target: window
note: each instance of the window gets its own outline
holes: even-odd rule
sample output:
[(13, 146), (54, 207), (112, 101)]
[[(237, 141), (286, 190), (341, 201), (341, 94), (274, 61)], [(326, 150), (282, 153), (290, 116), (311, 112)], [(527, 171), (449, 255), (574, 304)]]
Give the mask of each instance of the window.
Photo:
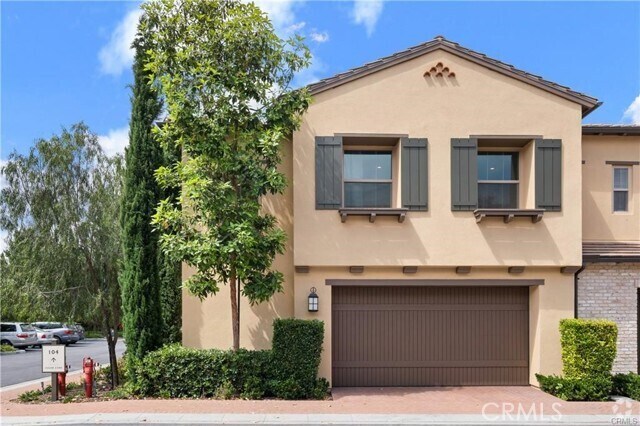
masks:
[(345, 151), (344, 156), (344, 207), (383, 208), (391, 207), (392, 179), (392, 172), (391, 168), (392, 156), (391, 151)]
[(478, 208), (491, 208), (500, 209), (511, 208), (513, 209), (518, 208), (518, 188), (519, 184), (518, 171), (518, 153), (514, 152), (478, 152)]
[(613, 212), (628, 212), (629, 194), (629, 167), (613, 167)]
[(16, 326), (13, 324), (1, 324), (1, 331), (4, 332), (12, 332), (16, 331)]

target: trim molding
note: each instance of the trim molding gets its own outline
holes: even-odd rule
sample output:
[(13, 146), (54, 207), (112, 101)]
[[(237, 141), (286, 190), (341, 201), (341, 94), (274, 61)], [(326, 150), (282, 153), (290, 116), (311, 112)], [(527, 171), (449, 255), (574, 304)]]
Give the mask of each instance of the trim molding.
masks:
[(331, 286), (428, 286), (448, 286), (471, 287), (475, 286), (494, 287), (517, 286), (535, 286), (544, 285), (544, 279), (392, 279), (388, 280), (382, 279), (326, 279), (325, 284)]
[(626, 161), (622, 160), (620, 161), (612, 160), (608, 160), (604, 163), (608, 165), (627, 166), (631, 166), (640, 165), (640, 161)]

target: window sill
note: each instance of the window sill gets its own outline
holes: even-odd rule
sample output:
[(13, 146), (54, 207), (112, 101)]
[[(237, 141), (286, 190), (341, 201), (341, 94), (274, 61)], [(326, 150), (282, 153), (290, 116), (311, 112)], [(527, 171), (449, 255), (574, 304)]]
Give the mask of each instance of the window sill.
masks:
[(509, 223), (516, 217), (527, 217), (531, 218), (532, 223), (537, 223), (541, 220), (545, 210), (541, 209), (477, 209), (473, 211), (477, 223), (479, 223), (486, 217), (503, 217), (504, 223)]
[(378, 216), (396, 216), (399, 223), (404, 222), (408, 209), (404, 208), (342, 208), (337, 211), (340, 215), (342, 223), (346, 222), (348, 216), (369, 216), (369, 222), (374, 223)]

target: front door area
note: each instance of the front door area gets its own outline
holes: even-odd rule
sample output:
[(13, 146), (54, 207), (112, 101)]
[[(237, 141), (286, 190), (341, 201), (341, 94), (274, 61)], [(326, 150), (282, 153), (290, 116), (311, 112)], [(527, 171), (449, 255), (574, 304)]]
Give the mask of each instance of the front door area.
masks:
[(452, 386), (475, 385), (529, 385), (529, 287), (494, 287), (368, 286), (333, 286), (332, 294), (332, 385), (336, 387), (357, 386)]

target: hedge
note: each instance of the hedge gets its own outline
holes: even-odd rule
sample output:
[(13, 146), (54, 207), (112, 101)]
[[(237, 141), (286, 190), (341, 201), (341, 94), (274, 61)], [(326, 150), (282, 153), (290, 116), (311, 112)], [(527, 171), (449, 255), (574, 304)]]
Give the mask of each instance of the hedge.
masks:
[(136, 367), (136, 391), (144, 396), (175, 397), (217, 397), (226, 398), (238, 396), (254, 399), (262, 397), (266, 392), (266, 383), (265, 378), (269, 377), (268, 369), (271, 363), (271, 351), (250, 351), (243, 349), (237, 351), (205, 350), (182, 347), (177, 343), (149, 353), (145, 357)]
[(133, 367), (135, 378), (131, 386), (134, 393), (143, 396), (180, 398), (199, 398), (203, 397), (260, 399), (266, 396), (273, 396), (285, 399), (323, 399), (328, 394), (328, 382), (324, 379), (317, 379), (317, 375), (324, 336), (324, 324), (318, 320), (309, 321), (293, 319), (279, 319), (274, 322), (273, 350), (252, 351), (241, 349), (237, 351), (207, 350), (187, 348), (174, 344), (149, 353)]
[(541, 389), (545, 392), (567, 401), (604, 401), (608, 400), (612, 389), (612, 382), (611, 377), (605, 376), (600, 376), (577, 378), (571, 378), (555, 376), (545, 376), (536, 374)]
[(630, 372), (626, 374), (618, 374), (613, 377), (613, 391), (615, 394), (628, 397), (638, 401), (640, 401), (640, 375)]
[(274, 393), (287, 399), (294, 399), (303, 398), (313, 393), (321, 357), (322, 346), (324, 338), (324, 323), (318, 320), (284, 319), (276, 319), (274, 323), (273, 342), (274, 379), (280, 382), (275, 386)]
[(564, 378), (571, 379), (606, 377), (610, 376), (616, 353), (617, 327), (615, 323), (609, 320), (569, 319), (560, 320), (560, 327)]

